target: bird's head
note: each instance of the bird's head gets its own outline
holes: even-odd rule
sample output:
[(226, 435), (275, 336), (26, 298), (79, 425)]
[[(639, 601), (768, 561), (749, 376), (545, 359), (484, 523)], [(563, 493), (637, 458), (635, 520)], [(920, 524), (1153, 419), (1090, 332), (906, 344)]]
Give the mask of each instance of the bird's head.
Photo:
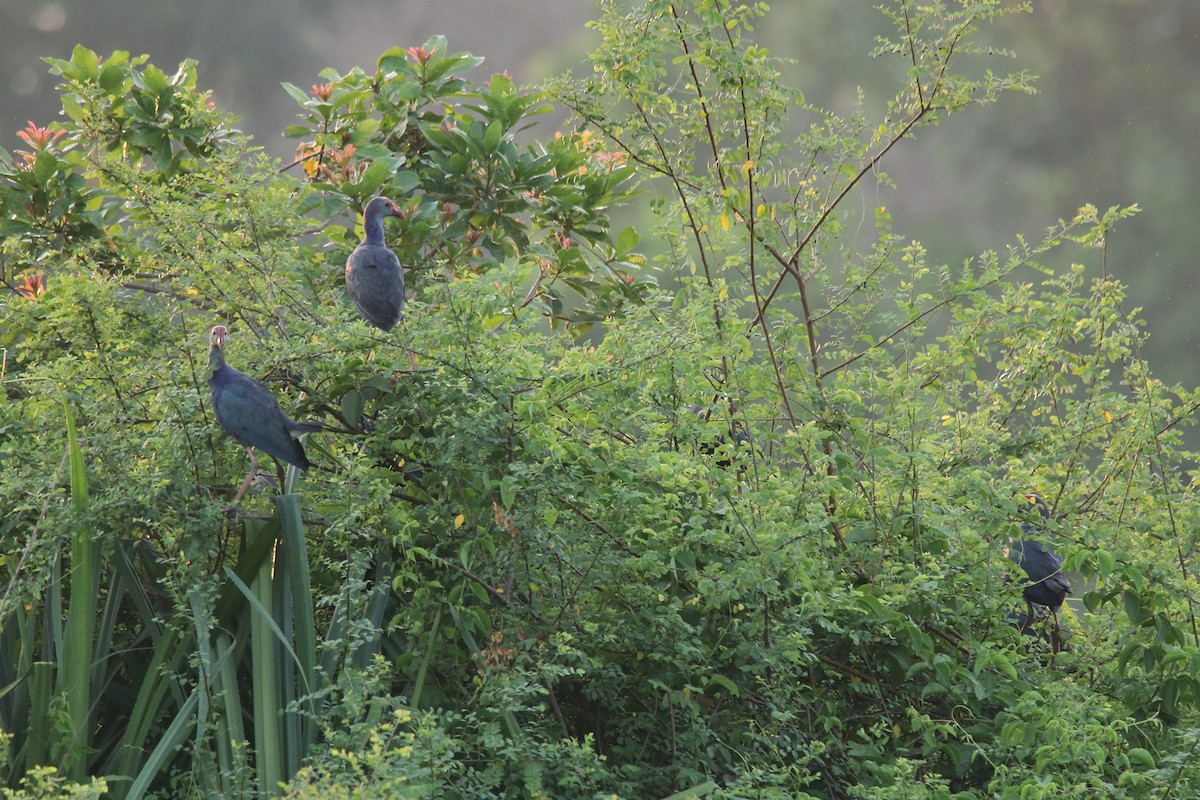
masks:
[(215, 325), (210, 332), (210, 346), (223, 349), (227, 332), (225, 325)]
[(394, 201), (386, 197), (380, 196), (373, 199), (369, 202), (365, 212), (367, 216), (377, 215), (381, 218), (385, 216), (390, 216), (402, 219), (406, 218), (404, 212)]
[(1050, 518), (1050, 511), (1049, 507), (1045, 501), (1039, 494), (1031, 492), (1023, 495), (1025, 502), (1021, 506), (1021, 510), (1025, 512), (1031, 509), (1036, 508), (1039, 514), (1044, 518)]

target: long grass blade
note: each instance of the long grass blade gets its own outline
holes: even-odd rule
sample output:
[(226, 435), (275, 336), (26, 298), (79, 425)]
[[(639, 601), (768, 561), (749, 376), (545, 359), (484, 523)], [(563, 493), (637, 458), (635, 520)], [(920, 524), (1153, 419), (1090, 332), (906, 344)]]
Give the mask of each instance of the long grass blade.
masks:
[(284, 567), (284, 581), (289, 599), (287, 603), (296, 656), (295, 669), (298, 673), (304, 690), (300, 696), (294, 695), (297, 688), (295, 678), (289, 675), (284, 686), (289, 690), (287, 700), (290, 707), (293, 700), (300, 699), (304, 710), (289, 711), (287, 775), (291, 775), (299, 769), (316, 739), (316, 710), (314, 697), (318, 687), (315, 624), (312, 587), (299, 496), (294, 494), (280, 495), (276, 501), (282, 525), (282, 560)]
[(433, 624), (429, 632), (429, 639), (417, 675), (410, 703), (413, 708), (419, 708), (422, 690), (426, 680), (429, 667), (440, 636), (440, 620), (442, 615), (443, 607), (439, 607)]
[(31, 734), (29, 719), (31, 713), (30, 690), (30, 674), (32, 670), (35, 641), (33, 617), (19, 602), (0, 628), (0, 679), (5, 685), (0, 691), (0, 724), (14, 735), (14, 753), (12, 757), (0, 772), (0, 779), (10, 784), (15, 783), (14, 777), (24, 774), (26, 745)]
[(127, 800), (142, 800), (153, 783), (178, 747), (185, 743), (195, 725), (195, 713), (202, 690), (198, 687), (185, 701), (134, 779), (126, 796)]
[(383, 622), (391, 592), (391, 585), (394, 572), (394, 563), (392, 558), (390, 541), (384, 539), (374, 557), (375, 565), (374, 584), (370, 593), (364, 615), (365, 620), (370, 623), (372, 629), (375, 633), (371, 640), (360, 645), (355, 651), (353, 662), (357, 667), (366, 668), (376, 654), (381, 651)]
[[(282, 710), (278, 701), (279, 694), (276, 682), (276, 640), (285, 641), (270, 614), (273, 563), (267, 559), (260, 567), (253, 594), (247, 594), (255, 611), (251, 620), (251, 639), (253, 656), (252, 669), (257, 772), (260, 798), (270, 798), (278, 795), (283, 776), (283, 759), (280, 727)], [(229, 578), (248, 592), (237, 576), (230, 572)]]
[(87, 766), (92, 665), (96, 661), (93, 649), (97, 591), (97, 565), (92, 540), (92, 529), (84, 520), (88, 507), (88, 490), (85, 466), (73, 417), (64, 394), (62, 402), (68, 437), (69, 467), (72, 507), (76, 520), (71, 536), (70, 611), (67, 621), (61, 672), (62, 690), (65, 696), (70, 727), (70, 739), (63, 761), (64, 773), (74, 781), (84, 782), (87, 772)]
[[(283, 712), (282, 719), (283, 776), (291, 776), (299, 766), (301, 733), (301, 719), (297, 713), (298, 685), (300, 678), (298, 658), (281, 658), (281, 642), (277, 642), (274, 649), (275, 655), (273, 662), (276, 668), (276, 685), (279, 691), (277, 701)], [(282, 544), (276, 549), (277, 556), (275, 564), (271, 609), (275, 626), (286, 636), (294, 654), (295, 648), (291, 633), (294, 629), (293, 601), (286, 548)]]
[[(273, 602), (269, 592), (265, 598), (256, 582), (254, 590), (247, 586), (231, 571), (227, 571), (227, 576), (244, 594), (253, 610), (252, 621), (256, 621), (264, 626), (264, 631), (269, 634), (274, 643), (279, 645), (294, 662), (298, 662), (298, 657), (289, 640), (272, 615)], [(269, 576), (273, 570), (273, 565), (269, 563), (262, 566)], [(307, 691), (308, 687), (302, 687)]]
[(54, 663), (42, 661), (32, 664), (29, 684), (30, 704), (29, 731), (24, 757), (26, 764), (32, 766), (47, 763), (49, 756), (49, 736), (50, 728), (49, 713), (53, 689)]
[[(106, 766), (105, 773), (117, 776), (130, 776), (144, 769), (143, 759), (153, 728), (164, 716), (166, 699), (169, 693), (177, 694), (180, 707), (187, 702), (180, 690), (176, 676), (181, 661), (190, 648), (184, 636), (175, 628), (168, 628), (154, 649), (144, 674), (144, 678), (119, 747), (115, 755), (115, 763)], [(121, 799), (123, 783), (114, 783), (111, 788), (115, 796)]]
[(662, 799), (663, 800), (686, 800), (689, 798), (698, 798), (709, 794), (718, 788), (717, 784), (711, 781), (707, 781), (692, 788), (675, 793)]
[[(203, 734), (209, 721), (210, 707), (210, 697), (216, 669), (211, 647), (211, 638), (208, 615), (204, 605), (203, 593), (194, 587), (188, 593), (197, 651), (199, 671), (198, 679), (194, 694), (197, 698), (196, 711), (196, 728)], [(209, 792), (215, 792), (217, 788), (210, 774), (198, 776), (199, 782), (206, 783)]]
[(222, 793), (224, 797), (245, 796), (245, 787), (240, 781), (235, 784), (234, 780), (246, 778), (249, 774), (246, 738), (242, 721), (242, 708), (234, 658), (235, 643), (225, 631), (218, 631), (215, 636), (214, 650), (216, 658), (216, 677), (214, 689), (214, 700), (222, 713), (217, 733), (218, 762), (222, 773)]

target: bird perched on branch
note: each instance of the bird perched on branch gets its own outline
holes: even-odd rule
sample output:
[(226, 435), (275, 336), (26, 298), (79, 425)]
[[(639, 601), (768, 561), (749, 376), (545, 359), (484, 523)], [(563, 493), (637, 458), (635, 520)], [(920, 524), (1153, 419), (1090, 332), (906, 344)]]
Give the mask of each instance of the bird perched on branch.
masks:
[[(1047, 542), (1031, 536), (1035, 531), (1030, 523), (1021, 522), (1022, 538), (1009, 541), (1004, 554), (1023, 569), (1030, 582), (1023, 589), (1023, 596), (1027, 605), (1027, 614), (1018, 626), (1021, 633), (1025, 633), (1033, 618), (1034, 605), (1048, 608), (1053, 618), (1051, 641), (1053, 652), (1058, 652), (1062, 646), (1058, 612), (1072, 588), (1063, 571), (1063, 560)], [(1035, 508), (1043, 520), (1050, 518), (1050, 510), (1043, 498), (1036, 494), (1027, 494), (1021, 508), (1026, 513)]]
[(397, 256), (386, 246), (383, 236), (383, 219), (389, 216), (404, 219), (403, 211), (388, 197), (375, 197), (367, 204), (363, 216), (364, 238), (351, 254), (345, 268), (346, 288), (359, 314), (370, 324), (385, 331), (391, 330), (402, 317), (405, 290), (403, 274)]
[[(752, 442), (748, 433), (741, 423), (735, 421), (731, 421), (726, 424), (732, 434), (733, 451), (750, 446)], [(697, 443), (697, 449), (706, 455), (713, 455), (726, 445), (726, 437), (721, 435), (709, 435)], [(713, 415), (712, 409), (704, 407), (698, 404), (694, 404), (689, 408), (690, 412), (703, 422), (708, 423)], [(717, 467), (725, 468), (730, 467), (734, 461), (728, 456), (716, 462)]]
[(227, 333), (226, 326), (218, 325), (211, 329), (208, 379), (214, 416), (219, 425), (245, 448), (251, 463), (250, 473), (237, 492), (233, 502), (239, 501), (258, 472), (258, 462), (253, 449), (257, 448), (279, 460), (303, 470), (311, 466), (298, 437), (324, 428), (320, 423), (294, 421), (284, 414), (278, 401), (264, 384), (229, 366), (226, 362), (223, 350)]

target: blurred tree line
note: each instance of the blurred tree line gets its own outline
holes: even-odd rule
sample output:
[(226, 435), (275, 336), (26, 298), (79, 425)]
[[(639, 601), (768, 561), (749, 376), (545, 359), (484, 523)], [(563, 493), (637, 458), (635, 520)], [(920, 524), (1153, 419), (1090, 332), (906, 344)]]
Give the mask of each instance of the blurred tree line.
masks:
[[(1195, 252), (1200, 251), (1200, 230), (1190, 222), (1191, 196), (1200, 165), (1189, 153), (1200, 118), (1200, 5), (1191, 0), (1100, 0), (1086, 4), (1052, 0), (1036, 3), (1032, 13), (1009, 16), (986, 33), (992, 41), (1008, 43), (1036, 79), (1041, 97), (1014, 97), (953, 124), (972, 128), (970, 134), (927, 132), (889, 156), (888, 170), (903, 193), (879, 187), (877, 201), (892, 213), (897, 231), (926, 243), (934, 260), (954, 265), (976, 254), (980, 244), (1017, 230), (1033, 237), (1087, 199), (1100, 207), (1137, 203), (1144, 211), (1111, 241), (1107, 269), (1130, 284), (1129, 304), (1144, 308), (1152, 335), (1145, 354), (1167, 380), (1200, 384), (1200, 368), (1185, 345), (1200, 339), (1200, 323), (1188, 300), (1198, 293)], [(6, 110), (0, 144), (11, 147), (27, 119), (46, 124), (58, 111), (53, 80), (37, 59), (68, 54), (76, 42), (104, 53), (116, 48), (149, 53), (155, 63), (168, 64), (194, 57), (218, 104), (243, 116), (243, 127), (274, 155), (289, 156), (293, 144), (279, 134), (295, 117), (294, 104), (278, 84), (316, 78), (320, 68), (351, 69), (391, 46), (415, 44), (443, 32), (453, 47), (485, 56), (488, 70), (508, 70), (518, 82), (533, 82), (582, 60), (597, 38), (583, 27), (597, 6), (592, 0), (527, 0), (499, 5), (472, 0), (425, 3), (348, 2), (320, 3), (307, 0), (147, 5), (126, 0), (89, 4), (0, 0), (0, 51), (5, 79), (0, 82), (0, 106)], [(840, 112), (852, 109), (861, 86), (865, 110), (876, 109), (890, 97), (897, 77), (882, 63), (859, 58), (866, 44), (885, 24), (872, 2), (813, 0), (774, 8), (771, 25), (756, 33), (773, 53), (794, 60), (791, 80), (823, 95), (807, 99)]]

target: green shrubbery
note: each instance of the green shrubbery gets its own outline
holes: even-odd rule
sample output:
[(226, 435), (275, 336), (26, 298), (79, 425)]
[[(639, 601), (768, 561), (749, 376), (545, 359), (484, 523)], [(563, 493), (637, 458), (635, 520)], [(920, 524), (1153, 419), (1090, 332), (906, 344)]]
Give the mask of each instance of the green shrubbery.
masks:
[[(0, 710), (6, 782), (33, 797), (106, 791), (113, 796), (426, 797), (1140, 797), (1190, 794), (1195, 786), (1197, 637), (1192, 600), (1196, 504), (1179, 439), (1200, 394), (1157, 382), (1137, 354), (1143, 335), (1118, 282), (1099, 272), (1109, 231), (1134, 209), (1093, 209), (961, 265), (941, 265), (858, 194), (904, 137), (1029, 83), (1023, 74), (994, 74), (996, 53), (975, 44), (975, 30), (1001, 10), (975, 0), (948, 7), (887, 4), (897, 35), (876, 48), (901, 86), (882, 121), (809, 107), (779, 62), (752, 44), (766, 8), (718, 3), (604, 5), (594, 75), (530, 94), (500, 75), (475, 85), (466, 76), (479, 62), (435, 39), (293, 95), (300, 106), (298, 161), (286, 168), (263, 157), (199, 91), (191, 62), (170, 77), (143, 60), (79, 50), (51, 67), (61, 78), (66, 118), (52, 130), (28, 128), (23, 151), (2, 152), (4, 391), (0, 415), (0, 570)], [(241, 451), (213, 424), (203, 377), (208, 327), (229, 324), (229, 362), (270, 384), (291, 416), (337, 427), (307, 440), (316, 469), (226, 507), (244, 467)], [(1021, 591), (1002, 552), (1020, 519), (1015, 500), (1033, 487), (1063, 516), (1049, 525), (1077, 585), (1063, 653), (1007, 624)], [(343, 300), (342, 269), (362, 202), (382, 191), (409, 210), (392, 244), (410, 270), (408, 317), (392, 335), (365, 327)], [(521, 133), (548, 98), (575, 115), (562, 134)], [(611, 220), (639, 192), (647, 200), (638, 233)]]

